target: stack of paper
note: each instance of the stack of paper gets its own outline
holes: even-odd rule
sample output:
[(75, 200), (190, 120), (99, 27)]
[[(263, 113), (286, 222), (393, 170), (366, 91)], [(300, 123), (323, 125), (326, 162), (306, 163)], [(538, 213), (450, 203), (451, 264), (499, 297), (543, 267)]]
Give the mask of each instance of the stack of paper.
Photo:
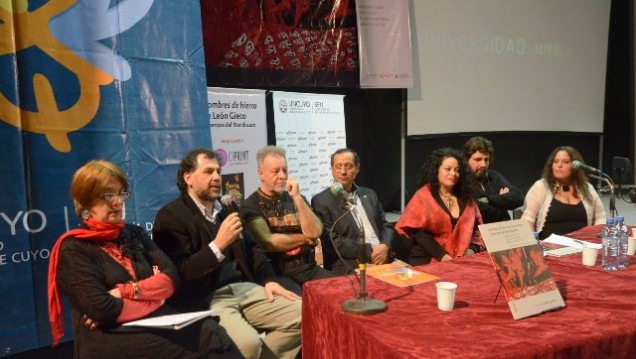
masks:
[(581, 253), (584, 246), (600, 249), (603, 248), (601, 244), (585, 241), (574, 239), (560, 235), (552, 234), (542, 242), (549, 243), (559, 245), (564, 247), (544, 251), (544, 255), (549, 256), (560, 257), (569, 255), (577, 253)]
[(560, 257), (582, 252), (582, 248), (567, 247), (563, 247), (561, 248), (543, 251), (545, 256), (549, 256)]

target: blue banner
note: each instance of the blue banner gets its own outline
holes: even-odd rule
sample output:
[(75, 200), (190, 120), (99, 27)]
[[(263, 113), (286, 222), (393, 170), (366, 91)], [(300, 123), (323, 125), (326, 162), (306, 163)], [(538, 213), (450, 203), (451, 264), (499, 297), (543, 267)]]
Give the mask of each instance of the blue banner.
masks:
[[(52, 0), (48, 1), (17, 1), (0, 3), (0, 139), (4, 153), (0, 160), (1, 185), (0, 206), (0, 347), (6, 355), (51, 344), (48, 319), (47, 288), (48, 258), (52, 247), (59, 235), (78, 224), (69, 192), (70, 181), (75, 170), (91, 159), (105, 159), (120, 165), (129, 178), (133, 195), (126, 203), (126, 221), (139, 224), (150, 231), (157, 210), (177, 195), (175, 177), (180, 159), (191, 148), (211, 145), (208, 120), (205, 71), (203, 55), (199, 0)], [(67, 304), (64, 340), (73, 338)]]

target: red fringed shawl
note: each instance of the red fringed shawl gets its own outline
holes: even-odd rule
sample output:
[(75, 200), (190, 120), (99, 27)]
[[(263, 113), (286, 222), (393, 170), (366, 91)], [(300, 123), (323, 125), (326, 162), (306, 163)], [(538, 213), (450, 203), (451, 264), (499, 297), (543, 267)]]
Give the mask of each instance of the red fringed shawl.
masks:
[(471, 242), (484, 247), (483, 240), (479, 232), (473, 233), (476, 224), (482, 224), (481, 215), (475, 202), (471, 201), (467, 203), (456, 224), (453, 229), (448, 213), (443, 209), (432, 195), (428, 184), (418, 190), (409, 202), (395, 227), (397, 232), (409, 238), (419, 230), (424, 230), (432, 234), (435, 241), (439, 243), (452, 258), (464, 256)]

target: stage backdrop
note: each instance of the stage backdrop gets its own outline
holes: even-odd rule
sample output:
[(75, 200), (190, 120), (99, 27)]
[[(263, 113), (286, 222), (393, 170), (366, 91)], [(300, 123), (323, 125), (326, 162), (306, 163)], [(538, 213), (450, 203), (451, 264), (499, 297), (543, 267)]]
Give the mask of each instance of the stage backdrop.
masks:
[(334, 182), (330, 169), (330, 155), (338, 149), (346, 146), (346, 140), (343, 95), (297, 93), (273, 91), (273, 100), (276, 140), (276, 144), (287, 150), (287, 158), (290, 176), (298, 180), (301, 192), (308, 201), (316, 194), (328, 187)]
[[(201, 31), (199, 1), (137, 0), (118, 1), (102, 0), (44, 0), (38, 1), (3, 1), (0, 8), (0, 141), (4, 153), (0, 157), (0, 296), (0, 350), (6, 355), (50, 344), (46, 282), (50, 250), (60, 234), (78, 224), (68, 189), (74, 171), (89, 160), (98, 158), (112, 161), (123, 168), (130, 180), (132, 196), (126, 203), (126, 222), (137, 222), (149, 231), (158, 208), (177, 195), (175, 176), (180, 158), (190, 147), (210, 146), (210, 131), (207, 119), (205, 75)], [(67, 305), (64, 340), (73, 337)]]
[(332, 87), (348, 87), (357, 86), (359, 73), (355, 4), (350, 0), (279, 0), (273, 1), (201, 0), (205, 55), (209, 83), (216, 86), (231, 87), (269, 87), (273, 86)]

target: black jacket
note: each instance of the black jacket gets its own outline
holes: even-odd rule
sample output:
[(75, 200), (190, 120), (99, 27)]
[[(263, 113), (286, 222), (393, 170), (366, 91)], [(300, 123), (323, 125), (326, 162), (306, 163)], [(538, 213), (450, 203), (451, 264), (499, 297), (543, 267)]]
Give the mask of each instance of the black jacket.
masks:
[[(338, 274), (350, 272), (350, 268), (344, 265), (335, 252), (335, 246), (343, 258), (348, 262), (350, 267), (357, 268), (356, 261), (359, 257), (360, 249), (360, 234), (359, 227), (351, 212), (345, 216), (334, 225), (335, 221), (347, 211), (342, 199), (334, 196), (328, 188), (312, 197), (312, 208), (324, 225), (323, 235), (321, 236), (324, 264), (325, 268), (333, 271)], [(395, 232), (386, 226), (385, 214), (375, 192), (369, 188), (357, 187), (356, 191), (361, 200), (363, 207), (379, 241), (390, 248)], [(367, 260), (370, 260), (371, 250), (371, 244), (365, 243), (365, 253)], [(333, 243), (329, 237), (333, 226)]]
[[(524, 205), (524, 193), (508, 182), (499, 172), (492, 170), (488, 170), (481, 181), (481, 185), (478, 189), (478, 204), (482, 217), (484, 223), (492, 223), (506, 220), (510, 220), (509, 210), (513, 210)], [(499, 194), (500, 189), (505, 187), (509, 188), (509, 192), (505, 194)], [(484, 198), (487, 198), (488, 203), (484, 203)]]
[[(229, 214), (224, 210), (220, 212), (216, 225), (207, 221), (191, 197), (185, 193), (181, 197), (161, 208), (157, 214), (153, 229), (153, 238), (155, 242), (172, 260), (177, 265), (182, 281), (181, 286), (175, 295), (170, 299), (170, 303), (180, 311), (191, 311), (207, 309), (216, 290), (221, 286), (219, 282), (219, 274), (221, 266), (230, 259), (226, 258), (220, 263), (208, 244), (214, 240), (220, 224)], [(231, 244), (230, 248), (237, 268), (242, 274), (243, 280), (262, 284), (275, 279), (275, 274), (261, 247), (244, 231), (242, 239), (238, 239)]]

